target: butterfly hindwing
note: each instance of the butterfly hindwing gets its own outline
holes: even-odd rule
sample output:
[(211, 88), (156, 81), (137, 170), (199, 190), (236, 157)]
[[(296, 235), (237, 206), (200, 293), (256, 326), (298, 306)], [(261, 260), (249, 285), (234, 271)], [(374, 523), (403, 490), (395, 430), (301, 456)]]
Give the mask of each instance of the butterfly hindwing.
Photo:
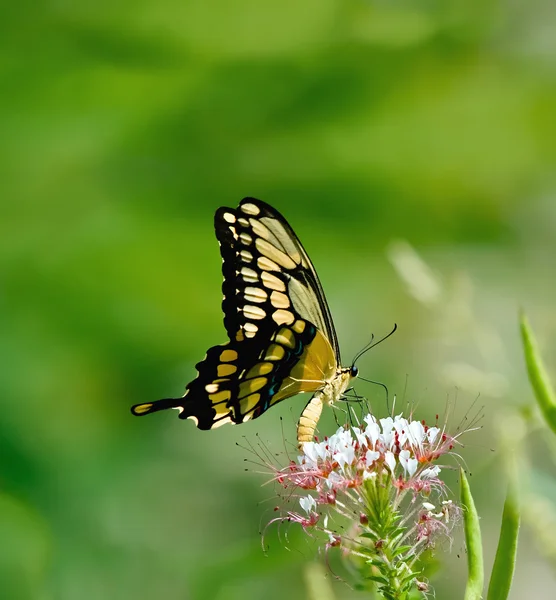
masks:
[[(132, 409), (135, 415), (142, 415), (168, 408), (177, 408), (180, 412), (179, 417), (193, 419), (198, 428), (205, 430), (215, 428), (226, 423), (239, 423), (258, 417), (276, 402), (301, 391), (297, 385), (290, 390), (283, 390), (283, 383), (318, 334), (315, 326), (301, 319), (296, 319), (292, 326), (282, 325), (267, 339), (246, 339), (242, 341), (233, 341), (210, 348), (204, 360), (197, 364), (198, 377), (187, 385), (185, 395), (178, 399), (166, 399), (151, 403), (136, 405)], [(306, 391), (318, 388), (313, 381)], [(280, 390), (279, 400), (274, 398)]]

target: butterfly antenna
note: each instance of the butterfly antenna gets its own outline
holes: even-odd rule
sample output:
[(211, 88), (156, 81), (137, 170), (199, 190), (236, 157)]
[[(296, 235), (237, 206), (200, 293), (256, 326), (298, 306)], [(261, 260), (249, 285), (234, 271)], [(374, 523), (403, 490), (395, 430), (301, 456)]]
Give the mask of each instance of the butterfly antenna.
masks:
[(374, 334), (371, 334), (371, 339), (368, 344), (366, 344), (360, 352), (358, 352), (352, 362), (353, 366), (359, 358), (369, 349), (371, 348), (374, 341)]
[(352, 363), (354, 366), (357, 361), (362, 356), (371, 349), (384, 341), (394, 334), (397, 329), (397, 325), (395, 322), (393, 329), (386, 335), (374, 343), (374, 334), (371, 339), (371, 340), (355, 357)]

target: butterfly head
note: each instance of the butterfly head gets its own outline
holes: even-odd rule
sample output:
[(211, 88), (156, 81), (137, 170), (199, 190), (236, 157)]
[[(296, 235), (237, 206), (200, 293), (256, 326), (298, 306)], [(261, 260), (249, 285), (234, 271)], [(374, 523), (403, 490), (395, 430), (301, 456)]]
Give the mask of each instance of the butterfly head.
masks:
[(350, 367), (338, 368), (337, 375), (348, 381), (359, 376), (359, 368), (354, 364)]

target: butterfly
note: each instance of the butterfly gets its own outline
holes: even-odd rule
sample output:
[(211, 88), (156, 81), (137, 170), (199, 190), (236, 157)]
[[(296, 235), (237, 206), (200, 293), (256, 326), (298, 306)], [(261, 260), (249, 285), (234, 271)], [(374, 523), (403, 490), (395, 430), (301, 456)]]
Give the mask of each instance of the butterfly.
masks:
[(314, 267), (296, 234), (283, 216), (268, 204), (253, 198), (244, 198), (236, 209), (221, 207), (216, 212), (214, 222), (222, 259), (224, 324), (229, 340), (208, 350), (205, 358), (196, 365), (198, 376), (187, 385), (184, 397), (139, 404), (131, 408), (133, 414), (139, 416), (170, 408), (178, 409), (180, 419), (192, 419), (200, 430), (210, 430), (227, 423), (238, 424), (258, 417), (278, 402), (302, 392), (314, 393), (302, 412), (297, 427), (297, 437), (299, 445), (312, 440), (324, 405), (332, 404), (343, 396), (358, 371), (357, 366), (341, 367), (340, 352), (333, 321), (323, 290)]

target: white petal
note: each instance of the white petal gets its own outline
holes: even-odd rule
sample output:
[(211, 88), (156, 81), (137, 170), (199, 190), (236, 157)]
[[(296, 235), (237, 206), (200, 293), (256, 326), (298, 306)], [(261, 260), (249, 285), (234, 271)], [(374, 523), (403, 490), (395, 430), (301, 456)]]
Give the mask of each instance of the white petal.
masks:
[(366, 425), (376, 424), (377, 422), (375, 418), (372, 414), (366, 414), (363, 420), (368, 424)]
[(382, 427), (382, 433), (385, 434), (389, 433), (393, 430), (394, 424), (394, 420), (390, 417), (385, 417), (387, 418), (380, 419), (381, 429)]
[(353, 433), (355, 436), (357, 441), (360, 445), (361, 446), (366, 447), (368, 444), (366, 434), (358, 428), (353, 428)]
[(309, 463), (316, 466), (318, 455), (316, 446), (318, 445), (315, 442), (312, 441), (304, 443), (302, 449), (306, 458), (305, 464)]
[(411, 457), (411, 453), (407, 450), (402, 450), (399, 455), (399, 460), (400, 464), (406, 473), (411, 477), (415, 474), (418, 466), (418, 462), (416, 458)]
[(395, 431), (398, 435), (398, 438), (400, 446), (404, 445), (408, 437), (409, 425), (408, 421), (400, 416), (397, 416), (394, 420), (393, 426)]
[(370, 441), (370, 447), (374, 448), (380, 436), (380, 429), (378, 423), (375, 421), (369, 422), (365, 430), (365, 435)]
[(425, 438), (425, 431), (424, 427), (420, 421), (412, 421), (409, 425), (408, 436), (409, 440), (413, 447), (421, 448), (423, 442)]
[(396, 459), (393, 453), (389, 451), (387, 451), (384, 456), (385, 462), (389, 468), (393, 475), (395, 470), (396, 464)]
[(374, 462), (380, 458), (380, 453), (376, 451), (370, 450), (369, 449), (366, 453), (365, 458), (367, 467), (370, 467)]
[(419, 477), (423, 479), (432, 479), (437, 477), (441, 470), (439, 466), (433, 466), (425, 469), (421, 472)]
[(440, 432), (440, 429), (436, 427), (430, 427), (427, 432), (427, 436), (429, 443), (433, 444), (437, 437)]
[(312, 510), (316, 508), (317, 504), (315, 500), (312, 496), (309, 495), (305, 497), (301, 497), (299, 500), (301, 507), (305, 512), (309, 514)]

